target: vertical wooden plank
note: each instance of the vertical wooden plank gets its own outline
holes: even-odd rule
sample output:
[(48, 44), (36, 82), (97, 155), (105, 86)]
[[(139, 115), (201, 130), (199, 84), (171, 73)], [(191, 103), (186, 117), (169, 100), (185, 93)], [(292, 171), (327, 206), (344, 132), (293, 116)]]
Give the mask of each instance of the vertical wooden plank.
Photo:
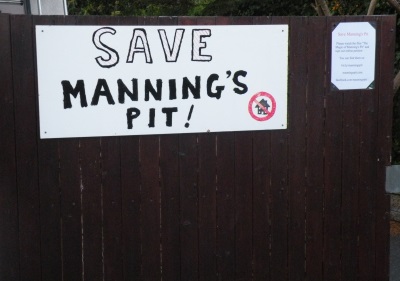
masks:
[[(359, 156), (362, 161), (360, 161), (358, 206), (359, 204), (358, 223), (358, 236), (359, 240), (358, 255), (358, 276), (359, 280), (375, 280), (375, 204), (377, 180), (377, 176), (375, 172), (377, 168), (377, 161), (376, 159), (378, 138), (374, 136), (377, 134), (378, 118), (378, 100), (377, 89), (361, 91), (358, 91), (361, 99), (359, 103), (360, 109), (360, 152)], [(362, 20), (369, 21), (376, 24), (376, 34), (378, 40), (380, 33), (380, 21), (378, 17), (363, 17)], [(375, 78), (379, 77), (380, 71), (378, 67), (380, 63), (380, 58), (376, 55), (375, 62)], [(375, 48), (377, 54), (381, 51), (378, 43)], [(366, 155), (370, 155), (370, 157), (363, 157)]]
[(180, 275), (181, 260), (180, 259), (180, 220), (179, 216), (180, 206), (179, 171), (179, 139), (178, 135), (160, 136), (160, 174), (162, 206), (161, 215), (161, 219), (162, 235), (161, 239), (162, 243), (162, 280), (181, 280)]
[[(180, 267), (181, 263), (180, 256), (180, 222), (179, 218), (180, 202), (179, 177), (179, 135), (162, 135), (160, 138), (160, 177), (161, 199), (161, 233), (162, 255), (162, 280), (180, 280)], [(178, 21), (178, 17), (159, 17), (159, 25), (176, 25)]]
[(11, 42), (11, 33), (10, 16), (0, 14), (0, 36), (2, 39), (0, 46), (0, 89), (2, 89), (2, 94), (0, 98), (0, 188), (0, 280), (8, 280), (12, 281), (19, 280), (19, 244), (18, 221), (18, 196), (16, 172), (15, 131), (13, 85), (13, 80)]
[(140, 157), (139, 153), (140, 147), (140, 137), (121, 137), (121, 179), (122, 201), (122, 225), (123, 247), (123, 256), (124, 280), (143, 280), (141, 276), (142, 257), (141, 250), (142, 239), (141, 232), (141, 192), (140, 165)]
[[(377, 185), (377, 181), (375, 172), (377, 167), (375, 158), (377, 147), (377, 138), (373, 137), (377, 132), (377, 102), (377, 96), (375, 91), (371, 91), (362, 95), (362, 100), (360, 104), (361, 108), (360, 149), (360, 157), (362, 157), (362, 161), (360, 161), (360, 176), (358, 203), (359, 207), (358, 220), (358, 275), (359, 280), (375, 280), (375, 193), (375, 189)], [(370, 157), (363, 157), (366, 155), (370, 155)]]
[(235, 195), (235, 265), (236, 272), (235, 277), (236, 280), (251, 280), (252, 272), (252, 216), (253, 212), (252, 199), (252, 157), (253, 151), (252, 144), (252, 133), (246, 132), (236, 132), (235, 135), (235, 189), (234, 193)]
[[(83, 261), (83, 280), (87, 279), (100, 280), (104, 278), (104, 270), (103, 255), (104, 251), (103, 228), (103, 192), (101, 158), (102, 157), (101, 138), (86, 138), (80, 140), (80, 152), (79, 150), (81, 175), (82, 229)], [(95, 18), (77, 17), (76, 25), (89, 25), (98, 24), (99, 18)], [(101, 98), (99, 103), (105, 102)]]
[(85, 279), (101, 280), (103, 277), (103, 264), (102, 255), (103, 251), (102, 238), (102, 198), (103, 188), (101, 182), (101, 140), (97, 138), (80, 139), (80, 158), (82, 199), (82, 234), (83, 256), (83, 275)]
[[(309, 19), (308, 24), (308, 28), (309, 34), (320, 34), (317, 36), (308, 36), (307, 52), (308, 63), (307, 70), (308, 74), (307, 87), (307, 116), (306, 120), (307, 126), (305, 133), (307, 137), (306, 143), (307, 149), (306, 155), (307, 161), (306, 165), (307, 173), (306, 208), (306, 280), (322, 280), (323, 260), (323, 203), (324, 181), (324, 117), (324, 106), (326, 81), (325, 76), (324, 69), (326, 62), (330, 58), (326, 57), (326, 49), (331, 47), (326, 43), (327, 37), (331, 35), (327, 31), (326, 18), (322, 17)], [(321, 41), (325, 43), (321, 47)]]
[(200, 134), (198, 139), (199, 151), (199, 183), (198, 187), (199, 191), (199, 280), (216, 280), (217, 276), (216, 267), (216, 187), (216, 134), (211, 133), (209, 134)]
[(342, 280), (357, 280), (358, 256), (358, 221), (359, 211), (360, 175), (360, 147), (361, 143), (360, 136), (360, 111), (362, 111), (360, 103), (363, 98), (359, 91), (343, 91), (343, 107), (342, 118), (343, 122), (342, 151), (342, 184), (341, 207), (341, 243), (342, 247), (341, 254), (341, 276)]
[(287, 210), (288, 206), (287, 173), (287, 137), (285, 131), (272, 131), (271, 134), (271, 211), (271, 275), (270, 280), (287, 280), (288, 247), (287, 238), (288, 240)]
[(234, 181), (235, 183), (234, 174), (234, 133), (224, 133), (226, 132), (217, 134), (217, 200), (217, 262), (218, 280), (235, 280), (235, 237), (234, 232), (235, 226)]
[[(142, 230), (142, 270), (143, 280), (160, 280), (161, 276), (161, 268), (160, 237), (160, 225), (161, 221), (160, 216), (160, 201), (159, 168), (159, 136), (145, 136), (141, 138), (140, 148), (141, 170), (141, 200)], [(138, 19), (138, 25), (158, 25), (158, 17), (144, 17)]]
[[(136, 136), (132, 137), (121, 137), (120, 143), (121, 157), (121, 185), (122, 207), (122, 232), (123, 274), (124, 280), (143, 280), (141, 275), (142, 257), (141, 249), (142, 245), (141, 226), (141, 191), (140, 166), (140, 137)], [(119, 25), (138, 25), (138, 17), (121, 17), (119, 20)]]
[(337, 218), (341, 217), (341, 196), (342, 180), (341, 176), (342, 164), (342, 140), (343, 92), (337, 91), (329, 91), (330, 87), (331, 65), (330, 61), (331, 55), (331, 37), (333, 24), (344, 20), (342, 18), (336, 17), (327, 19), (327, 50), (326, 54), (327, 68), (327, 86), (325, 114), (326, 114), (325, 125), (325, 148), (324, 179), (325, 186), (324, 195), (324, 229), (323, 276), (324, 280), (341, 280), (340, 261), (340, 244), (341, 226), (341, 221)]
[(104, 250), (103, 254), (104, 270), (104, 280), (123, 280), (123, 270), (122, 241), (122, 225), (121, 202), (121, 163), (120, 138), (116, 137), (109, 138), (102, 138), (101, 145), (102, 155), (101, 159), (102, 167), (103, 204), (103, 238)]
[(57, 140), (39, 140), (39, 173), (40, 195), (40, 212), (41, 234), (41, 251), (42, 255), (41, 260), (42, 280), (62, 280), (62, 263), (61, 240), (61, 217), (60, 196), (59, 173), (59, 153)]
[(290, 38), (289, 75), (290, 79), (289, 84), (288, 98), (289, 120), (290, 127), (288, 128), (289, 138), (288, 150), (289, 156), (289, 176), (288, 180), (289, 186), (288, 192), (289, 200), (289, 211), (288, 248), (290, 249), (288, 257), (288, 280), (304, 280), (305, 274), (305, 255), (306, 251), (305, 242), (305, 235), (306, 225), (305, 214), (306, 208), (305, 204), (306, 184), (306, 139), (304, 135), (306, 131), (307, 73), (307, 63), (310, 59), (303, 54), (307, 54), (307, 35), (312, 34), (308, 28), (308, 19), (303, 17), (292, 17), (290, 20)]
[(389, 280), (389, 245), (390, 238), (389, 234), (390, 204), (390, 197), (385, 192), (385, 166), (391, 165), (391, 136), (392, 124), (393, 90), (392, 92), (393, 79), (392, 70), (394, 58), (396, 19), (395, 15), (382, 18), (380, 35), (377, 39), (380, 43), (380, 52), (376, 54), (379, 56), (379, 67), (380, 71), (379, 78), (379, 84), (377, 85), (378, 103), (378, 128), (377, 132), (378, 137), (377, 146), (377, 175), (376, 198), (376, 229), (375, 242), (376, 252), (375, 256), (376, 266), (376, 280)]
[[(270, 196), (271, 190), (270, 181), (271, 165), (270, 148), (271, 136), (269, 131), (258, 131), (253, 133), (253, 165), (253, 203), (253, 230), (252, 237), (253, 243), (252, 247), (253, 259), (253, 280), (269, 280), (270, 270), (270, 245), (271, 241), (270, 238), (271, 234), (270, 223)], [(253, 22), (256, 24), (270, 24), (272, 18), (268, 17), (255, 17)]]
[(82, 236), (81, 213), (81, 184), (79, 158), (79, 141), (75, 139), (59, 140), (60, 168), (60, 186), (61, 208), (61, 218), (62, 222), (61, 229), (62, 253), (62, 267), (64, 280), (82, 280), (82, 274), (83, 270), (82, 263)]
[[(82, 174), (80, 159), (80, 143), (79, 139), (64, 139), (59, 141), (60, 182), (61, 212), (61, 217), (62, 223), (61, 227), (62, 247), (62, 268), (64, 280), (84, 280), (83, 229), (83, 204), (82, 198), (83, 191)], [(64, 18), (64, 24), (69, 25), (74, 25), (77, 21), (77, 17), (72, 16)]]
[(159, 136), (145, 136), (141, 138), (140, 154), (141, 164), (141, 179), (142, 187), (141, 194), (142, 202), (141, 206), (142, 222), (142, 251), (143, 263), (142, 268), (144, 280), (160, 280), (161, 276), (160, 251), (160, 197), (159, 174)]
[[(217, 207), (217, 264), (218, 280), (235, 280), (235, 237), (234, 233), (235, 229), (235, 202), (234, 191), (235, 181), (234, 177), (235, 165), (234, 161), (235, 143), (234, 133), (226, 132), (217, 134), (217, 193), (216, 197)], [(232, 25), (232, 18), (226, 17), (216, 17), (216, 25)]]
[[(79, 141), (80, 148), (79, 152), (81, 175), (81, 193), (82, 215), (82, 240), (83, 254), (82, 252), (83, 279), (103, 280), (104, 272), (103, 255), (104, 251), (103, 236), (103, 188), (101, 174), (101, 138), (86, 138)], [(92, 25), (98, 23), (99, 18), (76, 17), (76, 25)], [(105, 102), (101, 98), (99, 103)]]
[(12, 41), (12, 54), (18, 54), (13, 57), (13, 76), (15, 103), (15, 124), (17, 168), (18, 201), (19, 207), (20, 268), (21, 271), (20, 280), (29, 280), (33, 281), (41, 279), (41, 272), (40, 259), (41, 255), (40, 246), (40, 216), (38, 174), (37, 116), (36, 111), (35, 79), (32, 25), (32, 17), (28, 16), (11, 16), (12, 23), (11, 27)]
[[(121, 197), (121, 162), (120, 139), (117, 137), (101, 138), (101, 174), (102, 196), (102, 222), (103, 220), (102, 232), (103, 262), (104, 280), (123, 280), (122, 235), (122, 216), (121, 212), (122, 208)], [(119, 18), (113, 17), (102, 17), (97, 19), (97, 24), (119, 25)]]
[[(198, 165), (198, 138), (196, 134), (185, 134), (179, 136), (179, 147), (180, 161), (179, 165), (180, 173), (180, 196), (181, 208), (180, 212), (181, 226), (180, 241), (181, 239), (181, 280), (198, 280), (199, 276), (199, 270), (198, 266), (199, 260), (198, 212)], [(196, 25), (197, 21), (195, 17), (182, 17), (178, 19), (178, 25)]]
[[(277, 130), (271, 132), (271, 216), (271, 280), (287, 280), (288, 274), (288, 198), (288, 134), (287, 130)], [(272, 17), (272, 24), (288, 24), (288, 19), (277, 17)]]
[[(199, 134), (198, 138), (199, 152), (199, 183), (198, 187), (199, 191), (199, 280), (216, 280), (217, 276), (216, 267), (216, 200), (216, 134)], [(197, 20), (197, 25), (215, 25), (215, 17), (202, 17)]]
[(198, 177), (197, 173), (198, 161), (198, 152), (197, 135), (193, 134), (180, 135), (179, 143), (180, 165), (179, 164), (180, 174), (180, 197), (181, 207), (180, 211), (181, 225), (181, 232), (180, 236), (181, 244), (181, 280), (198, 280), (198, 241)]
[[(252, 133), (244, 132), (236, 132), (235, 136), (235, 217), (235, 276), (236, 280), (251, 280), (252, 276), (252, 246), (252, 220), (253, 211), (252, 200), (253, 193), (252, 186)], [(238, 17), (233, 19), (233, 24), (238, 25), (249, 25), (253, 24), (253, 17)]]
[(343, 93), (343, 153), (342, 176), (341, 217), (342, 224), (341, 237), (342, 250), (341, 261), (342, 280), (357, 280), (357, 269), (358, 259), (357, 255), (358, 243), (358, 217), (359, 213), (358, 202), (358, 198), (360, 186), (359, 180), (360, 166), (360, 116), (360, 110), (363, 110), (360, 106), (360, 93), (355, 91), (347, 91)]
[[(59, 165), (59, 149), (57, 140), (39, 140), (38, 145), (39, 175), (40, 197), (40, 213), (41, 235), (41, 262), (42, 280), (62, 280), (62, 262), (61, 239), (61, 205), (60, 198)], [(64, 23), (63, 19), (51, 17), (34, 17), (33, 33), (36, 25)]]
[[(121, 137), (121, 181), (122, 203), (122, 226), (123, 248), (123, 264), (124, 280), (143, 280), (141, 275), (142, 257), (141, 249), (142, 245), (141, 225), (141, 191), (140, 166), (140, 137)], [(138, 17), (124, 17), (119, 20), (119, 25), (138, 25)]]
[(270, 195), (271, 191), (270, 180), (271, 163), (270, 156), (270, 144), (271, 140), (269, 132), (263, 132), (254, 132), (253, 137), (253, 205), (253, 243), (252, 247), (253, 257), (253, 280), (269, 280), (270, 270), (270, 242), (271, 231), (270, 224)]

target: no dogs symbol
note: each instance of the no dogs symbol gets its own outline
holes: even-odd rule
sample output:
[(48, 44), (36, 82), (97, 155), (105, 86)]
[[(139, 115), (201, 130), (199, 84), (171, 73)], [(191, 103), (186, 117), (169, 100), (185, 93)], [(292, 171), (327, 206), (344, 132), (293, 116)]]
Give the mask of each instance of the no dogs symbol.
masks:
[(273, 96), (270, 94), (266, 92), (258, 92), (257, 94), (253, 95), (249, 102), (248, 106), (248, 110), (252, 118), (258, 121), (266, 121), (273, 117), (275, 113), (276, 109), (276, 102)]

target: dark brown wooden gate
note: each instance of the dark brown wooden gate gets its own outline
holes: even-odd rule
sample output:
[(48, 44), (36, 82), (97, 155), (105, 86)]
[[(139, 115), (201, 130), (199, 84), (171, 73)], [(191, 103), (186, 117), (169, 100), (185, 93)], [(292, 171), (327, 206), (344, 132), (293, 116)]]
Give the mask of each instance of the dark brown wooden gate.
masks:
[[(388, 280), (389, 262), (389, 200), (384, 190), (385, 166), (390, 164), (392, 102), (392, 85), (396, 20), (394, 16), (372, 17), (246, 17), (240, 18), (218, 17), (49, 17), (0, 15), (0, 281), (42, 281), (197, 280), (334, 280)], [(97, 25), (121, 25), (271, 24), (288, 23), (290, 28), (289, 61), (288, 130), (174, 135), (41, 140), (38, 135), (38, 118), (34, 31), (35, 24)], [(330, 51), (332, 24), (342, 21), (374, 21), (377, 28), (376, 78), (374, 90), (330, 91)]]

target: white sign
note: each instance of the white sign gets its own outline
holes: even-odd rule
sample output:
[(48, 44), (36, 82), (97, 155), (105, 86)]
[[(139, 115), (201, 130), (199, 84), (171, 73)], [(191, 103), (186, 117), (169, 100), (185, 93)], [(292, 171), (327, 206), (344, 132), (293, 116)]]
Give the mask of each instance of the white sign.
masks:
[(331, 76), (331, 82), (337, 89), (341, 90), (362, 89), (373, 88), (373, 84), (375, 75), (375, 59), (376, 37), (376, 29), (368, 22), (343, 22), (338, 24), (336, 28), (332, 32), (332, 45)]
[(287, 123), (288, 29), (288, 25), (252, 25), (248, 26), (36, 26), (40, 132), (40, 138), (55, 138), (182, 133), (257, 130), (286, 129)]

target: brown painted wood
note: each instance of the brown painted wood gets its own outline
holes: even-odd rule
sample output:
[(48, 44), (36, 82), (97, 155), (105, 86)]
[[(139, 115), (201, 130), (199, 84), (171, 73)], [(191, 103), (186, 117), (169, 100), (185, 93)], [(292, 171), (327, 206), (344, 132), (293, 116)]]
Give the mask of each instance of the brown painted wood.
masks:
[(217, 264), (216, 258), (217, 238), (217, 232), (216, 227), (217, 223), (216, 188), (216, 152), (216, 133), (210, 133), (208, 134), (199, 134), (198, 139), (199, 151), (199, 168), (198, 166), (199, 183), (198, 187), (199, 191), (199, 209), (198, 213), (199, 219), (199, 280), (217, 280), (217, 272), (216, 268)]
[(18, 193), (19, 217), (20, 261), (20, 280), (41, 280), (40, 250), (40, 202), (38, 178), (38, 166), (37, 121), (35, 87), (35, 67), (34, 62), (33, 39), (32, 17), (26, 16), (11, 16), (12, 54), (19, 54), (13, 57), (13, 77), (15, 109), (15, 124), (17, 177)]
[[(270, 131), (259, 131), (253, 133), (253, 153), (252, 157), (253, 175), (253, 196), (252, 200), (253, 210), (253, 226), (252, 237), (253, 243), (252, 247), (253, 261), (253, 280), (269, 280), (270, 270), (270, 251), (271, 239), (270, 213), (271, 187), (270, 183), (271, 165), (270, 146), (271, 140)], [(256, 17), (253, 21), (254, 24), (270, 24), (272, 18), (268, 17)]]
[[(160, 280), (161, 276), (161, 268), (160, 251), (161, 247), (160, 242), (160, 224), (161, 220), (160, 215), (160, 200), (159, 169), (159, 136), (145, 136), (141, 138), (140, 148), (141, 176), (141, 200), (141, 212), (143, 224), (142, 225), (142, 237), (146, 237), (142, 241), (142, 255), (143, 259), (142, 270), (143, 280)], [(138, 18), (138, 25), (158, 25), (158, 17), (148, 17), (146, 18)]]
[[(235, 238), (233, 234), (235, 227), (235, 216), (234, 177), (233, 178), (235, 168), (234, 159), (234, 133), (228, 132), (217, 134), (217, 193), (216, 197), (217, 207), (217, 270), (219, 280), (235, 280)], [(228, 17), (216, 17), (216, 25), (228, 25), (232, 23), (232, 18)]]
[[(104, 277), (104, 270), (103, 255), (104, 251), (103, 212), (103, 192), (101, 158), (102, 153), (101, 144), (101, 138), (84, 138), (79, 141), (79, 149), (81, 180), (82, 224), (82, 243), (83, 251), (82, 255), (83, 279), (91, 279), (98, 280)], [(75, 17), (75, 25), (89, 25), (98, 23), (98, 18)], [(99, 103), (105, 102), (100, 99)]]
[(161, 276), (160, 246), (160, 202), (161, 198), (160, 197), (159, 172), (159, 136), (143, 136), (141, 139), (140, 151), (141, 173), (141, 181), (142, 185), (141, 194), (142, 201), (141, 208), (142, 221), (144, 222), (142, 226), (142, 237), (145, 237), (142, 242), (142, 253), (143, 259), (142, 272), (144, 280), (160, 280)]
[(253, 210), (253, 229), (252, 233), (253, 275), (254, 280), (269, 280), (271, 259), (270, 258), (271, 233), (270, 218), (270, 199), (271, 194), (270, 175), (271, 170), (270, 147), (271, 138), (269, 132), (254, 132), (253, 137), (253, 181), (253, 196), (252, 200)]
[[(307, 137), (306, 141), (307, 153), (306, 157), (307, 161), (306, 165), (307, 177), (306, 202), (306, 273), (306, 280), (322, 280), (323, 262), (323, 207), (324, 185), (324, 134), (325, 112), (324, 108), (325, 96), (325, 75), (322, 62), (325, 60), (326, 52), (330, 46), (326, 43), (327, 38), (330, 34), (327, 29), (326, 18), (322, 18), (308, 19), (308, 29), (315, 30), (315, 34), (321, 34), (318, 36), (308, 36), (307, 50), (307, 60), (314, 63), (308, 64), (307, 69), (308, 74), (307, 81), (307, 121), (306, 135), (311, 137)], [(321, 81), (321, 83), (316, 83), (312, 81)], [(311, 46), (318, 46), (316, 49)], [(325, 44), (320, 43), (325, 41)]]
[(141, 216), (141, 186), (139, 154), (140, 144), (140, 137), (121, 137), (121, 175), (122, 219), (123, 258), (124, 280), (141, 280), (141, 269), (142, 261), (141, 246), (142, 240), (141, 229), (142, 225)]
[[(217, 258), (216, 254), (217, 244), (217, 232), (216, 228), (217, 224), (217, 213), (216, 198), (217, 194), (216, 185), (216, 167), (216, 133), (211, 133), (209, 134), (199, 134), (198, 138), (199, 154), (199, 165), (198, 169), (199, 181), (198, 189), (199, 207), (198, 213), (199, 221), (199, 281), (217, 280)], [(202, 17), (197, 20), (197, 25), (215, 25), (216, 17)]]
[(0, 262), (0, 280), (19, 280), (19, 247), (18, 196), (16, 172), (15, 130), (13, 86), (11, 42), (11, 24), (9, 15), (0, 14), (0, 35), (2, 39), (0, 46), (0, 87), (1, 91), (0, 102), (0, 128), (1, 132), (0, 137), (0, 224)]
[(361, 163), (360, 158), (360, 146), (361, 142), (360, 135), (361, 131), (360, 124), (360, 114), (363, 109), (360, 105), (361, 99), (360, 93), (355, 91), (346, 91), (343, 96), (343, 164), (342, 173), (341, 218), (342, 224), (341, 228), (342, 252), (341, 260), (342, 260), (341, 268), (342, 274), (342, 280), (352, 279), (356, 280), (357, 276), (357, 259), (356, 257), (358, 249), (358, 216), (362, 211), (358, 205), (361, 186), (360, 183), (361, 177), (359, 176)]
[(375, 157), (371, 157), (365, 158), (364, 155), (376, 155), (377, 145), (377, 138), (371, 138), (377, 131), (377, 110), (378, 102), (376, 91), (370, 91), (364, 95), (361, 104), (360, 102), (361, 110), (360, 151), (361, 164), (360, 167), (359, 204), (359, 227), (358, 231), (359, 235), (359, 267), (358, 272), (359, 280), (374, 280), (375, 278), (375, 235), (375, 201), (377, 181), (375, 173), (377, 166)]
[[(289, 210), (288, 179), (288, 130), (277, 130), (275, 131), (271, 131), (271, 159), (272, 163), (271, 172), (271, 276), (271, 280), (287, 280), (288, 276), (288, 214)], [(272, 18), (272, 24), (287, 24), (289, 19), (281, 17)]]
[(217, 135), (217, 199), (217, 268), (219, 280), (235, 280), (235, 239), (234, 235), (235, 225), (235, 215), (234, 170), (234, 147), (235, 149), (234, 133), (227, 132), (229, 133), (221, 133)]
[(40, 196), (40, 213), (41, 235), (41, 262), (42, 280), (62, 280), (62, 262), (61, 239), (61, 211), (60, 194), (59, 171), (59, 149), (57, 140), (40, 140), (39, 145), (39, 174)]
[(252, 214), (253, 210), (252, 201), (253, 192), (252, 187), (252, 153), (252, 134), (247, 132), (236, 132), (235, 135), (235, 191), (235, 246), (235, 267), (236, 271), (235, 278), (237, 280), (251, 280), (252, 272)]
[(325, 186), (324, 195), (324, 235), (323, 276), (324, 280), (341, 280), (340, 259), (340, 241), (338, 238), (341, 234), (341, 224), (338, 219), (341, 215), (341, 199), (342, 179), (341, 175), (342, 155), (342, 141), (343, 91), (336, 91), (330, 90), (330, 69), (331, 65), (330, 61), (331, 53), (331, 37), (333, 25), (345, 19), (337, 17), (327, 19), (327, 50), (326, 54), (327, 60), (327, 86), (325, 114), (325, 152), (324, 175)]
[(287, 267), (288, 261), (288, 245), (287, 241), (288, 225), (288, 184), (287, 171), (288, 167), (287, 160), (287, 138), (286, 131), (271, 131), (271, 160), (273, 164), (271, 166), (271, 267), (270, 280), (287, 280), (288, 271)]
[(102, 225), (103, 221), (102, 212), (102, 204), (103, 188), (101, 182), (101, 146), (100, 139), (96, 138), (81, 139), (79, 143), (80, 147), (79, 154), (80, 158), (82, 199), (82, 234), (83, 256), (83, 271), (85, 278), (97, 280), (103, 278), (103, 267), (102, 254), (104, 245), (102, 240), (103, 232)]
[[(80, 160), (81, 144), (79, 139), (64, 139), (59, 141), (60, 159), (60, 185), (62, 232), (62, 248), (63, 276), (64, 280), (83, 280), (84, 276), (84, 260), (83, 256), (84, 251), (83, 242), (83, 194), (82, 169)], [(64, 24), (69, 25), (77, 24), (79, 17), (66, 17)]]
[[(122, 252), (123, 274), (123, 280), (143, 280), (141, 271), (142, 261), (142, 255), (141, 250), (142, 238), (141, 229), (142, 225), (141, 214), (141, 189), (140, 166), (140, 137), (130, 137), (126, 136), (120, 138), (120, 142), (121, 160), (120, 164), (121, 174), (121, 202), (122, 206), (121, 210), (122, 224)], [(119, 25), (138, 25), (138, 17), (121, 17), (117, 19)]]
[(308, 57), (303, 54), (307, 54), (308, 42), (308, 19), (300, 17), (290, 19), (290, 42), (298, 42), (296, 48), (292, 50), (289, 59), (289, 77), (291, 77), (288, 87), (288, 91), (289, 125), (288, 129), (290, 137), (288, 145), (289, 185), (288, 193), (289, 199), (288, 242), (288, 246), (290, 250), (288, 256), (288, 280), (303, 280), (305, 275), (306, 257), (305, 258), (306, 248), (305, 242), (306, 222), (305, 217), (306, 208), (305, 204), (306, 188), (306, 138), (302, 137), (307, 128), (306, 117), (307, 119), (307, 63)]
[[(179, 162), (180, 176), (180, 201), (181, 205), (180, 213), (181, 227), (180, 231), (181, 249), (181, 280), (198, 280), (199, 276), (199, 253), (198, 214), (199, 195), (198, 184), (198, 138), (197, 134), (185, 134), (179, 136), (179, 152), (180, 158)], [(178, 25), (196, 25), (197, 21), (196, 17), (182, 17), (178, 19)]]
[[(358, 230), (358, 216), (363, 211), (359, 209), (360, 181), (360, 159), (361, 129), (360, 121), (361, 113), (363, 109), (360, 105), (363, 99), (359, 91), (352, 91), (348, 90), (343, 92), (343, 101), (342, 124), (343, 131), (342, 150), (342, 177), (341, 220), (342, 224), (341, 229), (341, 242), (342, 246), (341, 263), (341, 276), (342, 280), (357, 280), (357, 253), (359, 249), (358, 240), (359, 235)], [(347, 21), (345, 18), (343, 22)]]
[[(377, 163), (376, 159), (377, 151), (377, 138), (372, 136), (376, 135), (377, 131), (378, 95), (376, 89), (370, 90), (360, 91), (359, 95), (361, 96), (360, 109), (360, 143), (359, 147), (360, 151), (360, 172), (359, 174), (360, 180), (358, 201), (359, 209), (359, 216), (358, 214), (359, 226), (358, 269), (358, 276), (359, 280), (375, 280), (375, 216), (375, 204), (377, 180), (375, 172), (377, 168)], [(379, 70), (380, 58), (376, 55), (375, 64), (375, 77), (379, 76)], [(380, 22), (377, 18), (373, 17), (371, 22), (376, 24), (377, 36), (379, 38)], [(376, 45), (376, 53), (380, 53), (380, 46)], [(375, 157), (364, 157), (364, 155), (375, 155)], [(365, 17), (363, 20), (367, 20)]]
[(62, 261), (63, 275), (64, 280), (82, 280), (82, 226), (81, 219), (82, 205), (79, 157), (79, 140), (69, 139), (59, 141), (60, 190), (61, 212)]
[[(38, 142), (38, 151), (40, 198), (41, 247), (41, 272), (43, 281), (62, 280), (62, 243), (61, 239), (62, 235), (61, 202), (60, 175), (59, 159), (60, 153), (58, 140), (40, 140)], [(63, 18), (45, 17), (35, 17), (33, 23), (35, 25), (64, 24)]]
[[(161, 236), (162, 258), (162, 280), (180, 280), (180, 267), (181, 263), (180, 256), (180, 221), (178, 216), (180, 208), (179, 170), (179, 135), (164, 135), (160, 137), (160, 178), (161, 200)], [(178, 17), (162, 17), (158, 19), (158, 25), (176, 25), (178, 21)]]
[(375, 260), (376, 268), (375, 272), (376, 276), (376, 280), (389, 280), (389, 250), (390, 244), (389, 231), (390, 209), (390, 197), (385, 192), (385, 166), (391, 165), (391, 149), (392, 141), (391, 137), (392, 127), (392, 113), (393, 102), (392, 89), (393, 77), (391, 67), (394, 57), (395, 39), (393, 35), (395, 32), (396, 20), (396, 16), (391, 16), (382, 18), (380, 33), (379, 38), (377, 35), (377, 42), (380, 41), (380, 50), (377, 54), (380, 63), (379, 68), (379, 77), (376, 75), (377, 81), (378, 106), (377, 155), (377, 182), (375, 203), (376, 205), (375, 218), (376, 224), (375, 244), (376, 249)]
[(104, 280), (110, 280), (114, 279), (119, 280), (123, 280), (123, 270), (122, 227), (122, 215), (121, 211), (122, 207), (121, 188), (121, 169), (120, 165), (121, 161), (120, 138), (101, 138), (101, 152), (102, 150), (101, 162), (103, 197), (102, 205), (103, 211), (103, 236), (104, 250), (103, 254), (104, 270)]
[[(249, 246), (252, 245), (252, 214), (253, 210), (252, 205), (252, 198), (253, 194), (252, 185), (252, 134), (245, 132), (236, 132), (235, 135), (235, 276), (236, 280), (251, 280), (252, 276), (252, 247)], [(253, 25), (253, 17), (237, 17), (233, 19), (232, 24), (237, 25)]]
[[(123, 280), (123, 260), (122, 237), (122, 221), (121, 174), (121, 161), (120, 138), (100, 138), (101, 154), (101, 180), (102, 196), (101, 200), (102, 212), (102, 228), (103, 272), (105, 280)], [(94, 20), (96, 24), (116, 25), (120, 24), (120, 19), (116, 17), (99, 17)]]
[(180, 280), (180, 268), (181, 264), (180, 253), (181, 249), (180, 248), (180, 219), (179, 214), (180, 210), (179, 165), (179, 136), (177, 135), (160, 136), (160, 177), (161, 199), (161, 225), (162, 231), (161, 235), (162, 253), (162, 274), (163, 280)]
[(181, 226), (180, 230), (181, 252), (181, 280), (198, 280), (198, 257), (199, 250), (198, 242), (198, 203), (198, 174), (197, 170), (198, 166), (198, 153), (197, 134), (187, 134), (179, 136), (179, 150), (180, 160), (179, 164), (180, 174), (180, 214)]

